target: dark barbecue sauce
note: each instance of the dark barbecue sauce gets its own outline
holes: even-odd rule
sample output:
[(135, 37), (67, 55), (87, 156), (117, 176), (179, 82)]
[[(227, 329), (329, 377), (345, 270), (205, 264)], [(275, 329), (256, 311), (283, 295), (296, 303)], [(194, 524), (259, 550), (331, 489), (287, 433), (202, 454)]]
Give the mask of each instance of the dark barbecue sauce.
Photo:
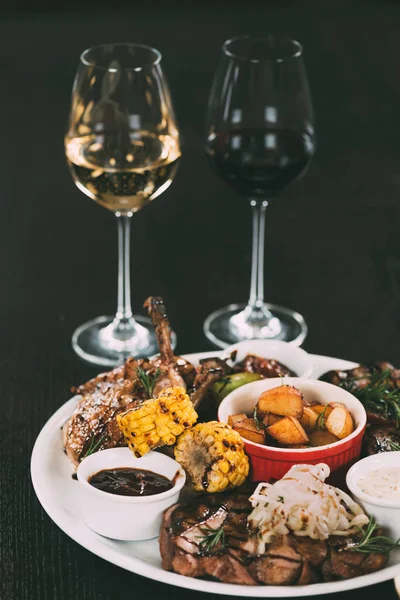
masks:
[(91, 485), (102, 491), (117, 495), (128, 496), (148, 496), (162, 493), (172, 488), (174, 484), (167, 478), (161, 475), (148, 470), (123, 467), (112, 469), (104, 469), (93, 475), (88, 480)]

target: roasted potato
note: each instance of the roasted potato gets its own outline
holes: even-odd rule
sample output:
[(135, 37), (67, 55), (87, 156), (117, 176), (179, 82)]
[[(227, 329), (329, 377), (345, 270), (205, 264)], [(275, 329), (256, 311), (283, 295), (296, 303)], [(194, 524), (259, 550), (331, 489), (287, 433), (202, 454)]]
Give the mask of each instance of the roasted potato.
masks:
[(296, 418), (300, 418), (303, 412), (303, 397), (300, 391), (293, 386), (285, 385), (281, 385), (263, 392), (260, 396), (257, 405), (257, 409), (262, 413), (271, 413), (282, 416), (290, 416)]
[(265, 433), (264, 429), (258, 429), (253, 418), (246, 417), (245, 419), (238, 421), (233, 424), (229, 423), (233, 428), (236, 431), (240, 434), (240, 436), (250, 441), (261, 444), (265, 444)]
[(315, 412), (318, 416), (322, 413), (324, 412), (324, 417), (327, 418), (332, 410), (332, 406), (329, 404), (330, 405), (322, 404), (316, 404), (310, 406), (311, 410)]
[(211, 394), (218, 405), (227, 395), (236, 389), (246, 384), (263, 378), (260, 374), (244, 372), (242, 373), (236, 373), (222, 377), (211, 386)]
[(273, 424), (277, 421), (281, 419), (282, 417), (278, 415), (271, 413), (266, 413), (263, 419), (262, 420), (263, 425), (265, 426), (269, 426)]
[(343, 439), (350, 435), (354, 430), (354, 424), (353, 419), (351, 414), (345, 406), (337, 403), (333, 406), (329, 415), (325, 419), (325, 426), (328, 431), (339, 439)]
[(308, 406), (304, 406), (303, 413), (300, 419), (300, 423), (306, 432), (311, 432), (315, 430), (317, 426), (318, 415), (312, 408)]
[(338, 438), (328, 431), (324, 430), (316, 430), (309, 434), (310, 446), (316, 447), (325, 445), (333, 443), (339, 441)]
[(228, 425), (230, 425), (233, 429), (236, 423), (237, 424), (247, 418), (247, 415), (244, 413), (238, 413), (240, 414), (230, 415), (228, 417)]
[(307, 435), (300, 423), (295, 417), (289, 416), (285, 416), (267, 428), (267, 433), (281, 444), (290, 445), (301, 445), (307, 443), (309, 440)]

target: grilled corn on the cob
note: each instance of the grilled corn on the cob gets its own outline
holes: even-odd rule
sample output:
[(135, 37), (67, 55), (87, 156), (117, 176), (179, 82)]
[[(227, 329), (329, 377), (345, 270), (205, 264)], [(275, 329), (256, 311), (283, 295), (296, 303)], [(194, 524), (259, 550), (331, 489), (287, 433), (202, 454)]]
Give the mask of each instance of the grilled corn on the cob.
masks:
[(212, 493), (221, 491), (231, 487), (239, 486), (243, 484), (249, 472), (249, 462), (244, 450), (244, 445), (240, 435), (228, 425), (215, 421), (200, 423), (181, 434), (174, 450), (176, 460), (183, 466), (191, 478), (196, 491), (206, 491)]
[(137, 407), (129, 410), (117, 416), (118, 425), (124, 435), (126, 442), (136, 457), (140, 457), (155, 448), (165, 445), (171, 445), (175, 443), (177, 437), (186, 429), (192, 426), (197, 420), (197, 416), (189, 397), (183, 387), (173, 387), (165, 389), (156, 399), (146, 400)]

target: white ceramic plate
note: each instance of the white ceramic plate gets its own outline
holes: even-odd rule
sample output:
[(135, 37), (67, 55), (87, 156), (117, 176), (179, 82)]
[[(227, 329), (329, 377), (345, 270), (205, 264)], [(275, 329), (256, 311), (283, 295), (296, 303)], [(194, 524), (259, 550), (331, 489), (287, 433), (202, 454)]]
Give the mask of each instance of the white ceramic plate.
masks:
[[(161, 567), (161, 562), (157, 539), (139, 542), (127, 542), (115, 541), (96, 534), (85, 525), (80, 516), (80, 483), (71, 478), (72, 468), (62, 448), (61, 427), (70, 416), (77, 402), (76, 397), (71, 399), (58, 409), (45, 425), (37, 438), (32, 454), (31, 469), (32, 482), (39, 501), (52, 520), (69, 536), (88, 550), (116, 565), (154, 580), (184, 588), (225, 595), (255, 597), (297, 597), (333, 593), (371, 585), (391, 579), (400, 574), (400, 552), (393, 553), (388, 567), (375, 573), (343, 581), (316, 584), (304, 586), (245, 586), (195, 579), (164, 571)], [(344, 360), (312, 355), (314, 366), (312, 377), (318, 378), (321, 374), (330, 369), (351, 368), (357, 365)], [(189, 355), (185, 356), (195, 364), (202, 358), (224, 354), (221, 352), (209, 352)]]

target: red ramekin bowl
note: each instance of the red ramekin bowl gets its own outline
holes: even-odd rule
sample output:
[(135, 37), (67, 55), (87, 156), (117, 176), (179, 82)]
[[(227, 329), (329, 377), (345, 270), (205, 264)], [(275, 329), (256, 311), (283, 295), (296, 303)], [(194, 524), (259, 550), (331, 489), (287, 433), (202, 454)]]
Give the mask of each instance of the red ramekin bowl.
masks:
[(355, 424), (355, 429), (352, 434), (342, 440), (323, 446), (304, 449), (291, 449), (266, 446), (242, 438), (251, 464), (251, 480), (256, 482), (282, 478), (293, 465), (300, 464), (313, 464), (324, 463), (329, 466), (333, 476), (329, 478), (330, 483), (342, 483), (350, 466), (359, 459), (362, 441), (366, 426), (366, 412), (361, 402), (350, 393), (339, 387), (322, 381), (295, 377), (265, 379), (247, 384), (229, 394), (221, 403), (218, 410), (218, 420), (227, 423), (229, 415), (244, 413), (251, 417), (254, 407), (263, 391), (285, 384), (294, 386), (302, 392), (305, 402), (312, 404), (328, 404), (332, 402), (339, 402), (346, 406), (351, 413)]

